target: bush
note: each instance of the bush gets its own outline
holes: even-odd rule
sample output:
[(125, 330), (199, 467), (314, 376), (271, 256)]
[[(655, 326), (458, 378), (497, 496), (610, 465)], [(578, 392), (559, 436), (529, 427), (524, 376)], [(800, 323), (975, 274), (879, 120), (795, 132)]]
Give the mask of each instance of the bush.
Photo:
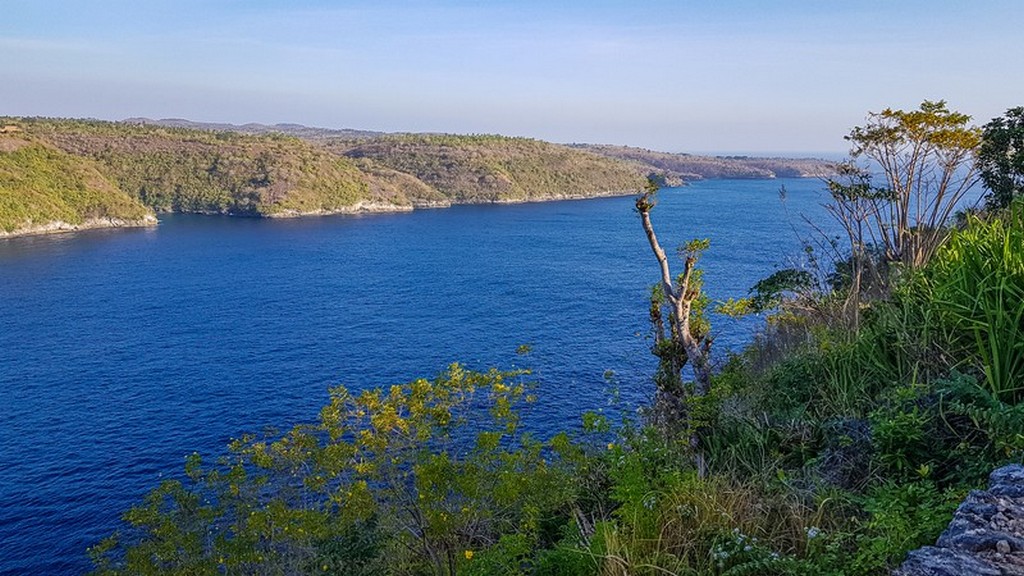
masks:
[(518, 431), (518, 411), (530, 398), (521, 372), (475, 373), (454, 365), (434, 381), (420, 380), (385, 390), (368, 390), (356, 395), (341, 387), (334, 389), (317, 425), (300, 425), (273, 442), (248, 436), (231, 444), (231, 456), (215, 467), (204, 468), (198, 456), (190, 457), (186, 470), (189, 482), (167, 481), (124, 516), (132, 528), (124, 535), (116, 534), (92, 551), (98, 574), (301, 573), (313, 568), (375, 575), (386, 565), (388, 573), (474, 574), (476, 564), (489, 566), (488, 573), (517, 574), (527, 566), (532, 550), (550, 546), (548, 526), (562, 526), (568, 521), (567, 504), (575, 498), (570, 466), (558, 456), (558, 451)]
[(1024, 305), (1024, 249), (1024, 201), (1018, 201), (1003, 215), (985, 220), (969, 216), (967, 227), (955, 232), (939, 252), (932, 268), (930, 278), (934, 288), (934, 300), (944, 320), (957, 339), (972, 349), (974, 357), (969, 359), (983, 370), (988, 392), (1000, 401), (1015, 404), (1024, 400)]

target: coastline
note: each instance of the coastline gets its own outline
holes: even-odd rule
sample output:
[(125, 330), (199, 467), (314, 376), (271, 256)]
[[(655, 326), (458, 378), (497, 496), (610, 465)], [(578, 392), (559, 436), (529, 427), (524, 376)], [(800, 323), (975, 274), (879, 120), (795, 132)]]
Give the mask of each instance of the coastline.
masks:
[[(519, 199), (498, 199), (482, 202), (451, 202), (447, 201), (415, 202), (408, 204), (396, 204), (362, 201), (350, 206), (334, 209), (324, 209), (304, 211), (288, 209), (273, 213), (256, 215), (255, 218), (276, 219), (289, 219), (318, 217), (405, 213), (428, 209), (443, 209), (461, 205), (504, 205), (613, 197), (630, 196), (636, 191), (605, 191), (592, 194), (561, 194)], [(123, 228), (155, 227), (159, 224), (156, 216), (148, 215), (141, 220), (127, 220), (115, 218), (93, 218), (77, 224), (60, 221), (53, 221), (43, 224), (22, 228), (9, 232), (0, 231), (0, 240), (39, 235), (71, 233), (89, 230)], [(191, 214), (204, 215), (200, 212), (179, 212), (183, 214)], [(224, 215), (220, 212), (207, 215)], [(239, 217), (227, 214), (228, 217)]]
[[(352, 205), (334, 209), (323, 209), (303, 211), (294, 209), (286, 209), (275, 213), (244, 216), (269, 219), (286, 219), (404, 213), (428, 209), (442, 209), (457, 206), (486, 205), (508, 205), (632, 196), (638, 194), (638, 190), (606, 190), (587, 194), (553, 194), (536, 197), (464, 202), (454, 201), (439, 201), (413, 202), (409, 204), (393, 204), (384, 202), (362, 201)], [(148, 215), (140, 220), (127, 220), (116, 218), (93, 218), (77, 224), (60, 221), (54, 221), (9, 232), (0, 231), (0, 240), (39, 235), (69, 233), (100, 229), (152, 227), (158, 226), (159, 222), (155, 216)], [(239, 217), (234, 215), (219, 213), (211, 213), (207, 215), (218, 215), (232, 217)], [(172, 212), (173, 213), (204, 215), (200, 212)]]
[(126, 220), (118, 218), (93, 218), (87, 219), (80, 223), (70, 223), (59, 220), (17, 229), (10, 232), (0, 230), (0, 240), (20, 237), (52, 234), (73, 233), (87, 230), (125, 228), (137, 228), (154, 227), (158, 225), (158, 219), (153, 215), (147, 215), (139, 220)]

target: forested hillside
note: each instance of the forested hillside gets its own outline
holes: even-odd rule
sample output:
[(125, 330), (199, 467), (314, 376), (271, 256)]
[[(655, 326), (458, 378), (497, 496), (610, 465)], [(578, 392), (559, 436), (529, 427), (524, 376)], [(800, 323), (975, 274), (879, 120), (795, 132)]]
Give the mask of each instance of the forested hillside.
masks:
[[(407, 210), (417, 207), (440, 207), (458, 203), (518, 202), (632, 193), (640, 188), (650, 167), (534, 140), (496, 136), (380, 135), (350, 131), (300, 131), (307, 139), (272, 132), (250, 133), (169, 126), (147, 122), (112, 122), (74, 119), (0, 118), (4, 126), (10, 126), (7, 141), (30, 141), (53, 152), (48, 160), (31, 159), (23, 152), (17, 154), (13, 144), (0, 151), (9, 170), (33, 178), (33, 194), (17, 193), (10, 183), (5, 193), (11, 198), (0, 209), (2, 221), (20, 222), (30, 212), (34, 230), (68, 227), (48, 224), (68, 221), (69, 215), (56, 208), (61, 203), (45, 200), (43, 196), (64, 198), (71, 189), (57, 180), (46, 181), (45, 174), (65, 171), (53, 164), (59, 151), (61, 161), (87, 164), (105, 185), (88, 189), (115, 204), (129, 200), (152, 211), (268, 217)], [(28, 228), (7, 224), (9, 234), (31, 232)], [(116, 221), (123, 220), (121, 212), (112, 212)]]
[[(663, 173), (672, 186), (687, 180), (726, 178), (765, 178), (824, 177), (833, 174), (833, 162), (814, 158), (756, 157), (746, 156), (716, 156), (661, 152), (636, 147), (602, 144), (570, 144), (569, 147), (629, 162), (639, 170), (646, 172), (655, 171)], [(294, 124), (280, 124), (268, 125), (253, 123), (241, 125), (196, 122), (179, 119), (154, 120), (141, 118), (131, 121), (155, 125), (258, 134), (280, 133), (342, 149), (375, 140), (401, 141), (409, 136), (431, 136), (444, 138), (444, 135), (424, 135), (390, 134), (362, 130), (317, 128)], [(473, 138), (467, 138), (469, 144)]]
[(393, 135), (349, 143), (334, 143), (329, 147), (348, 157), (362, 159), (414, 176), (455, 203), (507, 202), (585, 197), (612, 194), (632, 193), (642, 186), (646, 172), (644, 168), (537, 140), (486, 135), (475, 136), (423, 135)]
[[(656, 173), (670, 186), (700, 178), (764, 178), (820, 176), (830, 173), (831, 166), (823, 161), (740, 157), (711, 157), (663, 153), (620, 146), (560, 145), (537, 140), (490, 135), (392, 134), (350, 130), (331, 130), (292, 125), (256, 125), (201, 124), (182, 120), (134, 120), (119, 122), (74, 119), (0, 118), (8, 144), (0, 153), (9, 173), (31, 179), (32, 194), (16, 192), (12, 180), (3, 191), (8, 198), (0, 208), (7, 235), (74, 228), (89, 220), (89, 226), (117, 225), (137, 219), (137, 213), (121, 208), (146, 206), (153, 211), (259, 217), (280, 217), (399, 210), (467, 203), (499, 203), (594, 197), (638, 192), (648, 175)], [(81, 216), (71, 217), (68, 206), (76, 205), (72, 187), (46, 175), (60, 172), (79, 173), (58, 168), (58, 162), (82, 163), (97, 174), (86, 181), (104, 184), (84, 187), (103, 201), (93, 201)], [(16, 150), (15, 142), (32, 142), (51, 151), (44, 159)]]
[(121, 191), (116, 184), (106, 177), (98, 164), (88, 159), (66, 153), (46, 143), (12, 129), (9, 133), (0, 134), (0, 237), (29, 233), (99, 227), (148, 225), (157, 223), (151, 211), (135, 198)]
[(121, 189), (159, 212), (211, 213), (237, 215), (266, 216), (349, 211), (362, 202), (371, 202), (367, 178), (352, 163), (298, 139), (280, 136), (251, 136), (227, 132), (215, 132), (97, 121), (30, 119), (19, 122), (26, 132), (51, 143), (67, 153), (96, 160)]

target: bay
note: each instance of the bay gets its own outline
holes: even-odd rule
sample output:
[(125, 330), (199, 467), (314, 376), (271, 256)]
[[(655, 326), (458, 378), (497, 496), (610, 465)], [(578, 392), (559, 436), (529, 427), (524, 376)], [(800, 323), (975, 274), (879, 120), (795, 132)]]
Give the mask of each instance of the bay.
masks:
[[(609, 400), (608, 370), (626, 406), (637, 406), (651, 395), (654, 360), (647, 347), (647, 293), (658, 272), (629, 197), (500, 206), (463, 206), (401, 214), (278, 220), (169, 215), (155, 229), (102, 231), (0, 240), (0, 574), (78, 574), (90, 569), (84, 550), (119, 527), (119, 515), (163, 478), (180, 476), (185, 456), (193, 452), (215, 457), (234, 436), (314, 419), (329, 387), (340, 383), (356, 390), (433, 376), (456, 360), (476, 369), (525, 367), (533, 369), (540, 399), (525, 420), (540, 437), (572, 425), (583, 411), (603, 408)], [(652, 219), (666, 248), (705, 236), (713, 242), (702, 260), (707, 290), (713, 299), (744, 296), (752, 284), (800, 254), (801, 213), (822, 223), (823, 186), (816, 180), (713, 180), (662, 191)], [(760, 321), (714, 319), (718, 359), (749, 342)], [(514, 354), (521, 343), (532, 346), (526, 357)], [(779, 202), (780, 185), (787, 189), (786, 203)]]

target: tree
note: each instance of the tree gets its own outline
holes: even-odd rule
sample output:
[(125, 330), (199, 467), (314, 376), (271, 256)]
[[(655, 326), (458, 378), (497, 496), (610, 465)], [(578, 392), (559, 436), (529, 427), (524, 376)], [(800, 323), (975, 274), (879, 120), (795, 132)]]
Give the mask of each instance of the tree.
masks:
[[(846, 138), (852, 145), (849, 160), (838, 165), (836, 175), (826, 180), (833, 200), (824, 206), (842, 228), (847, 238), (847, 253), (835, 243), (830, 244), (838, 268), (843, 268), (841, 288), (847, 295), (843, 308), (845, 317), (855, 333), (859, 325), (861, 303), (865, 295), (877, 297), (886, 295), (888, 288), (888, 272), (894, 268), (919, 269), (929, 261), (948, 235), (950, 222), (977, 179), (977, 169), (972, 159), (980, 143), (980, 130), (969, 125), (970, 117), (948, 109), (944, 101), (926, 101), (916, 110), (908, 111), (887, 109), (869, 115), (865, 125), (855, 127)], [(873, 177), (881, 175), (885, 185), (874, 185)]]
[(370, 576), (407, 573), (453, 576), (472, 570), (474, 556), (485, 557), (488, 549), (509, 538), (522, 543), (526, 550), (550, 546), (552, 537), (543, 530), (545, 523), (569, 525), (568, 506), (577, 490), (570, 462), (559, 456), (580, 450), (564, 433), (544, 444), (519, 430), (519, 409), (533, 400), (520, 372), (472, 372), (455, 364), (433, 381), (424, 380), (354, 394), (341, 386), (332, 390), (330, 403), (321, 409), (319, 423), (300, 425), (271, 442), (248, 435), (232, 443), (231, 455), (215, 466), (204, 465), (196, 454), (186, 463), (187, 480), (167, 480), (124, 516), (131, 526), (90, 550), (98, 574), (287, 574), (322, 573)]
[(989, 191), (987, 202), (989, 208), (997, 209), (1008, 207), (1014, 198), (1024, 197), (1024, 107), (1010, 108), (1002, 117), (995, 118), (983, 127), (980, 148), (978, 152), (977, 164), (981, 177)]
[[(651, 248), (660, 268), (661, 280), (652, 290), (650, 314), (655, 340), (652, 350), (659, 359), (659, 368), (656, 382), (660, 396), (681, 407), (688, 396), (682, 381), (682, 371), (687, 362), (691, 364), (694, 374), (693, 397), (700, 398), (709, 392), (711, 384), (711, 369), (709, 354), (712, 340), (709, 336), (709, 326), (702, 314), (708, 300), (702, 294), (701, 274), (695, 267), (701, 253), (710, 245), (708, 240), (693, 240), (680, 249), (684, 265), (682, 273), (673, 280), (667, 255), (658, 240), (649, 214), (656, 205), (654, 197), (659, 187), (655, 178), (649, 178), (644, 190), (636, 199), (635, 205)], [(703, 476), (705, 467), (696, 430), (691, 422), (690, 445), (694, 449), (698, 472)], [(662, 308), (669, 310), (669, 328), (665, 329)]]
[[(881, 187), (871, 185), (872, 166), (859, 167), (859, 174), (849, 171), (844, 174), (849, 181), (831, 180), (829, 184), (835, 201), (864, 203), (868, 210), (863, 219), (868, 226), (861, 229), (862, 238), (853, 238), (854, 251), (869, 242), (882, 249), (886, 261), (917, 269), (926, 264), (946, 237), (948, 225), (968, 191), (976, 182), (977, 171), (972, 160), (980, 142), (980, 130), (969, 125), (970, 117), (948, 109), (944, 101), (933, 102), (925, 100), (918, 110), (909, 111), (886, 109), (878, 113), (870, 113), (864, 126), (855, 127), (846, 138), (851, 144), (851, 161), (868, 160), (877, 165), (885, 182)], [(863, 207), (853, 207), (855, 213)]]

